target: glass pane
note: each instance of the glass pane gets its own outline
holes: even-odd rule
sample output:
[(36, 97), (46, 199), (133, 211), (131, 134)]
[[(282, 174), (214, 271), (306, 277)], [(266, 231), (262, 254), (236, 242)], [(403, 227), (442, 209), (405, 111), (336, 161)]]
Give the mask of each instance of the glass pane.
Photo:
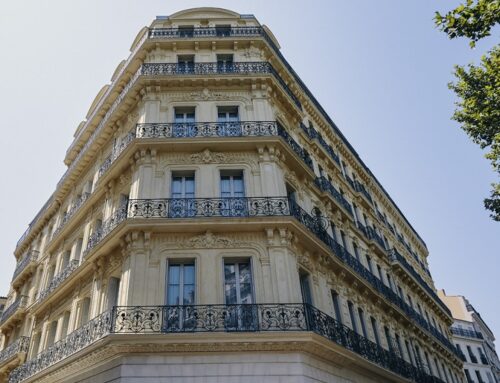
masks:
[(180, 266), (178, 265), (171, 265), (169, 266), (168, 283), (170, 285), (178, 285), (180, 282)]
[(248, 263), (240, 263), (239, 266), (239, 282), (242, 283), (251, 283), (252, 279), (251, 275), (251, 271), (250, 264)]
[(191, 113), (186, 113), (185, 122), (190, 123), (194, 123), (195, 121), (195, 113), (193, 112), (189, 112)]
[(186, 305), (191, 305), (195, 303), (195, 286), (194, 284), (190, 284), (186, 285), (185, 283), (184, 287), (183, 296), (183, 304)]
[(231, 195), (230, 182), (230, 178), (227, 176), (221, 176), (221, 196), (224, 197), (230, 197)]
[(194, 177), (192, 176), (190, 177), (186, 177), (185, 180), (185, 198), (194, 198), (195, 192), (195, 188)]
[(195, 283), (195, 269), (194, 265), (184, 265), (184, 284), (186, 285)]
[(235, 265), (233, 264), (225, 264), (224, 267), (224, 272), (225, 282), (234, 284), (235, 282)]
[(234, 284), (230, 284), (226, 283), (225, 286), (225, 300), (226, 304), (236, 304), (237, 302), (236, 286)]
[(176, 123), (180, 123), (184, 122), (184, 114), (182, 113), (176, 113), (175, 116), (175, 121)]
[(252, 293), (252, 284), (250, 283), (240, 283), (240, 303), (243, 304), (248, 304), (252, 303), (253, 299), (252, 298), (253, 294)]
[(172, 182), (172, 197), (175, 198), (181, 198), (182, 196), (182, 177), (173, 177)]
[(224, 112), (218, 112), (218, 122), (226, 122), (227, 120), (227, 114)]
[(177, 285), (169, 285), (168, 288), (167, 304), (170, 305), (178, 305), (179, 303), (180, 298), (179, 295), (179, 286)]
[(234, 196), (237, 197), (244, 197), (244, 190), (243, 177), (241, 176), (234, 176), (233, 179), (233, 184)]

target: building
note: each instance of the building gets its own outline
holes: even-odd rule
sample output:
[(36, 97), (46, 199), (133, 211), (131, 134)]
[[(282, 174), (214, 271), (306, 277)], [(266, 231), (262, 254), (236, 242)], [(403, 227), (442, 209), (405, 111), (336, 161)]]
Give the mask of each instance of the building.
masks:
[(20, 239), (15, 250), (17, 263), (8, 297), (9, 306), (0, 320), (5, 340), (0, 353), (0, 370), (9, 382), (151, 382), (169, 378), (177, 382), (280, 382), (462, 382), (462, 361), (450, 338), (451, 313), (438, 297), (427, 264), (427, 246), (281, 54), (278, 40), (255, 17), (217, 8), (197, 8), (158, 18), (136, 35), (129, 58), (118, 65), (109, 83), (100, 91), (77, 130), (64, 160), (68, 167), (51, 196)]
[(467, 381), (479, 383), (483, 382), (492, 383), (496, 383), (500, 382), (500, 362), (494, 344), (495, 338), (493, 333), (478, 313), (465, 297), (461, 296), (448, 296), (444, 290), (439, 290), (438, 295), (449, 308), (453, 316), (454, 322), (451, 328), (454, 343), (459, 351), (461, 357), (464, 362), (464, 371)]

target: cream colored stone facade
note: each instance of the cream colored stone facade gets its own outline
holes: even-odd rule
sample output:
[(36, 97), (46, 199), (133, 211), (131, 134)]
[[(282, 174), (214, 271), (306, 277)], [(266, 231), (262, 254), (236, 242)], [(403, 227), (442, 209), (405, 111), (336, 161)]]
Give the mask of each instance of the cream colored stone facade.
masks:
[(438, 295), (449, 308), (452, 313), (454, 320), (452, 327), (452, 331), (453, 341), (461, 353), (461, 356), (464, 362), (464, 371), (468, 382), (484, 383), (496, 383), (500, 382), (500, 363), (494, 343), (495, 339), (494, 335), (483, 319), (466, 298), (461, 296), (446, 295), (445, 290), (439, 290)]
[(67, 170), (54, 192), (17, 244), (15, 255), (18, 261), (0, 328), (4, 337), (0, 350), (0, 380), (15, 382), (282, 382), (461, 382), (462, 363), (450, 339), (451, 314), (437, 296), (427, 265), (427, 247), (279, 52), (279, 44), (267, 27), (261, 26), (254, 17), (220, 9), (199, 8), (158, 18), (136, 36), (129, 58), (118, 66), (109, 84), (99, 92), (66, 155)]

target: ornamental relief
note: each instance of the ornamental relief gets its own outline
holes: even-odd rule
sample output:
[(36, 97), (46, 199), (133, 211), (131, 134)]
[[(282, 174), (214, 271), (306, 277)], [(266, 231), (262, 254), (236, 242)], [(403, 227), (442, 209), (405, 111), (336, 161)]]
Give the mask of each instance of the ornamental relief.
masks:
[(245, 106), (251, 106), (252, 102), (251, 98), (243, 92), (229, 92), (213, 91), (207, 88), (202, 89), (204, 90), (199, 91), (171, 93), (165, 94), (167, 93), (161, 94), (160, 98), (164, 102), (174, 102), (197, 101), (239, 101), (245, 104)]
[(160, 172), (165, 170), (169, 166), (175, 164), (242, 164), (242, 163), (250, 165), (252, 172), (259, 172), (259, 165), (256, 159), (256, 155), (252, 152), (236, 152), (234, 153), (230, 152), (226, 153), (210, 151), (208, 148), (198, 153), (188, 154), (190, 153), (163, 153), (158, 156), (158, 169)]

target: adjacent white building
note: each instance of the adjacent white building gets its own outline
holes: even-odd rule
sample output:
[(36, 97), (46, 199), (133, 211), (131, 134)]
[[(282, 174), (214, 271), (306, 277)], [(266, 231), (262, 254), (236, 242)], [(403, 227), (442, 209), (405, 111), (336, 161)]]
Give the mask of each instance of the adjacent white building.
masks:
[(453, 340), (464, 362), (464, 372), (468, 382), (481, 383), (485, 382), (490, 383), (496, 383), (500, 382), (500, 363), (494, 344), (495, 339), (494, 335), (481, 316), (464, 296), (447, 296), (444, 290), (439, 290), (438, 294), (450, 309), (452, 313), (454, 321), (451, 330), (453, 336)]

